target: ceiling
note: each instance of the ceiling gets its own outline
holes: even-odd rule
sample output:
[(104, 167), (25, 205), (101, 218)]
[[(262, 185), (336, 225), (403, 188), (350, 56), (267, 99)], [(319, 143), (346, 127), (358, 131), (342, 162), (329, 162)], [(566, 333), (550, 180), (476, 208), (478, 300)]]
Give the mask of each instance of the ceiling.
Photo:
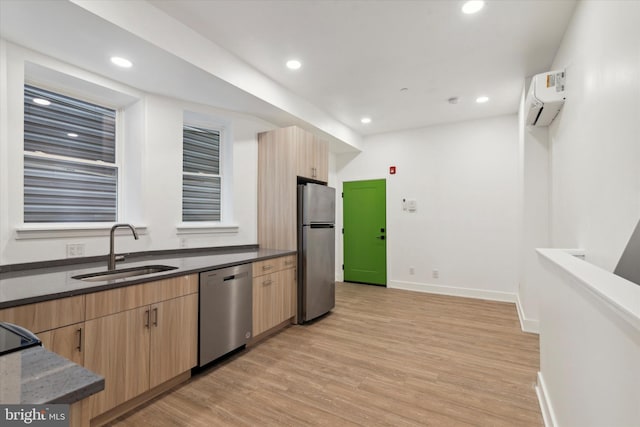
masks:
[[(479, 13), (467, 16), (461, 12), (462, 1), (301, 0), (297, 1), (249, 0), (151, 0), (151, 3), (226, 49), (283, 86), (300, 95), (363, 135), (485, 117), (516, 112), (524, 78), (549, 69), (575, 6), (575, 1), (546, 0), (489, 0)], [(285, 61), (297, 57), (304, 65), (296, 72), (285, 68)], [(490, 102), (480, 105), (474, 101), (480, 95), (490, 96)], [(373, 121), (365, 126), (359, 120), (365, 115)], [(459, 97), (458, 104), (450, 104), (447, 100), (452, 97)]]
[[(474, 16), (460, 13), (461, 1), (246, 0), (151, 0), (147, 2), (98, 2), (79, 0), (0, 0), (0, 31), (3, 38), (74, 65), (142, 90), (254, 115), (279, 126), (298, 124), (328, 136), (332, 143), (332, 151), (348, 151), (358, 144), (345, 144), (340, 127), (359, 136), (512, 113), (516, 113), (524, 78), (549, 69), (575, 6), (575, 0), (488, 0), (484, 9)], [(134, 58), (135, 68), (124, 72), (104, 62), (107, 54), (124, 50)], [(202, 60), (183, 54), (198, 37), (211, 42), (198, 52)], [(217, 67), (217, 58), (207, 57), (219, 47), (229, 52), (221, 61), (236, 62), (225, 70)], [(304, 62), (302, 68), (294, 72), (283, 66), (293, 56)], [(167, 29), (175, 20), (184, 30), (171, 39), (172, 32)], [(475, 98), (480, 95), (490, 96), (490, 102), (477, 105)], [(365, 115), (373, 120), (366, 126), (359, 121)], [(451, 96), (460, 98), (457, 104), (446, 102)], [(146, 13), (135, 13), (143, 5)], [(117, 13), (103, 9), (110, 5)]]

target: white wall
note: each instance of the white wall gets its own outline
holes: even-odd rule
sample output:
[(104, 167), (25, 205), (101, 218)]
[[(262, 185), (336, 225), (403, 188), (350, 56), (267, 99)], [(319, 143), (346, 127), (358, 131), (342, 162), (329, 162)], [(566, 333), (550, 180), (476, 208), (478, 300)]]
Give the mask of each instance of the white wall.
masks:
[[(84, 79), (138, 96), (139, 100), (127, 109), (125, 138), (123, 149), (126, 155), (123, 169), (124, 179), (123, 221), (147, 227), (146, 233), (137, 241), (127, 237), (120, 237), (116, 243), (118, 252), (152, 250), (185, 247), (200, 247), (257, 244), (257, 133), (274, 128), (271, 124), (254, 117), (139, 92), (59, 62), (54, 59), (3, 41), (0, 82), (0, 101), (2, 108), (0, 128), (0, 193), (0, 264), (8, 264), (66, 258), (66, 243), (85, 243), (85, 256), (103, 255), (108, 252), (107, 231), (84, 233), (58, 233), (45, 238), (16, 239), (16, 229), (22, 225), (22, 90), (25, 60)], [(181, 132), (184, 109), (209, 115), (228, 124), (232, 140), (233, 184), (232, 217), (226, 220), (238, 225), (237, 232), (178, 234), (176, 227), (181, 221), (181, 173), (182, 167)]]
[(580, 260), (561, 250), (541, 250), (538, 261), (541, 274), (540, 327), (540, 371), (538, 375), (538, 393), (547, 427), (600, 427), (604, 426), (621, 427), (639, 426), (640, 422), (640, 331), (640, 287), (587, 262)]
[(586, 1), (579, 4), (553, 63), (552, 69), (566, 68), (567, 76), (566, 84), (567, 100), (560, 114), (550, 127), (551, 167), (551, 235), (553, 247), (577, 247), (585, 249), (588, 261), (612, 272), (640, 216), (640, 25), (640, 1)]
[[(386, 178), (387, 182), (387, 257), (389, 286), (513, 301), (517, 290), (518, 196), (518, 123), (515, 115), (492, 118), (373, 136), (365, 139), (362, 153), (338, 155), (336, 165), (339, 192), (344, 181)], [(417, 213), (401, 211), (402, 198), (417, 199)], [(342, 204), (338, 200), (338, 226), (342, 227)], [(342, 243), (340, 238), (337, 266), (342, 264)], [(397, 175), (388, 175), (390, 165), (397, 166)], [(431, 277), (434, 269), (440, 271), (438, 280)], [(414, 267), (416, 274), (409, 274), (409, 267)]]
[(518, 299), (517, 305), (522, 329), (528, 332), (538, 332), (540, 288), (541, 277), (538, 267), (536, 248), (550, 246), (549, 213), (549, 139), (547, 127), (531, 127), (525, 125), (525, 98), (527, 92), (523, 89), (519, 111), (519, 141), (520, 205), (521, 231), (519, 253), (520, 257)]
[[(597, 277), (596, 285), (615, 283), (615, 288), (638, 291), (634, 285), (616, 276), (602, 278), (614, 269), (640, 215), (640, 26), (640, 1), (581, 1), (578, 5), (551, 68), (556, 69), (566, 68), (567, 99), (563, 108), (549, 128), (550, 245), (557, 248), (583, 248), (589, 265), (566, 255), (560, 268), (545, 261), (525, 272), (529, 294), (521, 293), (520, 298), (528, 300), (528, 307), (539, 307), (541, 366), (539, 377), (540, 398), (548, 425), (565, 426), (637, 425), (639, 420), (640, 338), (637, 327), (631, 327), (615, 307), (586, 285), (585, 277)], [(637, 299), (628, 292), (625, 302), (632, 305)], [(575, 270), (589, 272), (577, 276), (571, 273)]]
[(535, 331), (540, 317), (539, 308), (544, 277), (537, 265), (534, 249), (538, 247), (579, 248), (586, 252), (586, 260), (612, 272), (640, 216), (640, 86), (640, 32), (636, 24), (640, 16), (640, 2), (590, 1), (580, 3), (562, 42), (551, 69), (567, 68), (567, 99), (561, 111), (549, 128), (521, 128), (521, 156), (523, 225), (522, 230), (519, 300), (518, 306), (524, 330)]

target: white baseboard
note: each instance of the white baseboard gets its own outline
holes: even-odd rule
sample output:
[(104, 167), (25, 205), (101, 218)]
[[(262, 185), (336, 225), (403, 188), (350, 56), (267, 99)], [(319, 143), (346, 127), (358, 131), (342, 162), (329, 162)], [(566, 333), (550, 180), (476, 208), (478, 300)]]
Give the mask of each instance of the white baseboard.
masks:
[(537, 375), (537, 380), (536, 393), (538, 398), (539, 404), (542, 414), (545, 427), (555, 427), (558, 425), (556, 419), (554, 415), (553, 408), (549, 399), (549, 395), (541, 372), (539, 371)]
[(510, 293), (497, 291), (483, 290), (467, 288), (411, 282), (399, 281), (388, 281), (387, 288), (407, 290), (429, 293), (472, 298), (505, 302), (516, 302), (518, 296), (514, 293)]
[(525, 332), (539, 334), (539, 320), (527, 319), (520, 301), (519, 293), (516, 296), (516, 302), (515, 300), (518, 315), (520, 322), (522, 331)]

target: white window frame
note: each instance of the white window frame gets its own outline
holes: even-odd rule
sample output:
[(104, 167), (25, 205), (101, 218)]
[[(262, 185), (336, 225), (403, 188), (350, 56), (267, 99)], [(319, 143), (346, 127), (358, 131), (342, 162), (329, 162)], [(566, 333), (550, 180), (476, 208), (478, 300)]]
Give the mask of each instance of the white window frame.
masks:
[[(73, 225), (80, 224), (107, 224), (111, 225), (118, 222), (122, 216), (122, 176), (123, 168), (121, 167), (122, 125), (122, 112), (118, 107), (110, 105), (81, 96), (34, 82), (25, 81), (25, 85), (37, 87), (57, 94), (104, 107), (115, 111), (114, 158), (114, 163), (111, 163), (99, 160), (89, 160), (80, 158), (58, 155), (35, 151), (28, 151), (23, 147), (23, 153), (25, 157), (40, 158), (54, 160), (61, 160), (68, 161), (79, 164), (110, 167), (116, 170), (116, 208), (115, 212), (116, 218), (112, 221), (90, 222), (92, 221), (72, 222), (32, 222), (26, 223), (24, 220), (24, 199), (22, 206), (22, 222), (25, 227), (32, 225), (36, 228), (51, 227), (55, 228), (69, 224)], [(23, 166), (23, 181), (24, 179), (24, 164)], [(24, 190), (24, 180), (23, 182), (23, 192)], [(24, 115), (23, 117), (23, 126), (24, 124)]]
[[(115, 161), (118, 169), (117, 184), (117, 217), (115, 222), (100, 222), (24, 223), (24, 161), (25, 151), (21, 142), (19, 152), (15, 152), (19, 175), (12, 173), (19, 188), (19, 206), (11, 210), (14, 219), (15, 240), (104, 236), (116, 221), (124, 221), (126, 190), (123, 184), (126, 180), (123, 154), (124, 150), (125, 119), (124, 112), (128, 107), (141, 99), (143, 94), (128, 87), (36, 54), (29, 53), (23, 56), (24, 66), (19, 69), (22, 75), (14, 74), (14, 80), (10, 80), (12, 85), (19, 85), (20, 93), (15, 92), (11, 99), (15, 100), (15, 107), (19, 112), (16, 118), (20, 123), (20, 130), (16, 129), (16, 133), (23, 142), (24, 117), (23, 102), (25, 84), (36, 86), (64, 95), (80, 99), (116, 110)], [(146, 234), (147, 226), (141, 223), (136, 223), (136, 230), (141, 234)]]
[[(183, 126), (191, 126), (220, 132), (220, 157), (219, 174), (221, 185), (221, 194), (220, 221), (182, 222), (182, 184), (180, 188), (181, 194), (180, 222), (176, 225), (176, 234), (180, 235), (189, 234), (228, 234), (237, 233), (239, 229), (238, 225), (233, 221), (233, 198), (232, 194), (233, 188), (233, 155), (231, 122), (224, 118), (207, 113), (185, 110), (183, 114)], [(181, 176), (184, 176), (183, 164), (181, 159), (180, 165), (181, 169)], [(181, 148), (182, 156), (185, 150)]]

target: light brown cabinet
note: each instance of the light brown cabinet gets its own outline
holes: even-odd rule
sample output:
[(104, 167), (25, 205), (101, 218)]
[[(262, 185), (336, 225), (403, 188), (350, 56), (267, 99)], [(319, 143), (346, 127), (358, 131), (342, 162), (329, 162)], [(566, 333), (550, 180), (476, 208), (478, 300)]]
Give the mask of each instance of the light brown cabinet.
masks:
[(148, 390), (149, 386), (149, 307), (142, 307), (86, 321), (87, 336), (86, 340), (85, 367), (105, 377), (105, 389), (89, 398), (89, 407), (92, 418)]
[(104, 413), (162, 384), (167, 384), (197, 364), (198, 305), (198, 275), (194, 274), (83, 295), (42, 302), (0, 310), (0, 320), (20, 325), (37, 334), (46, 348), (104, 377), (106, 389), (73, 406), (74, 423), (80, 425), (87, 424), (88, 420)]
[(328, 149), (325, 143), (306, 131), (294, 126), (258, 134), (258, 243), (265, 248), (296, 250), (297, 244), (296, 236), (297, 176), (324, 182), (328, 181)]
[(328, 182), (328, 151), (326, 143), (320, 140), (316, 136), (297, 128), (295, 139), (297, 147), (297, 175), (303, 177), (324, 182)]
[(85, 296), (75, 296), (14, 307), (0, 310), (0, 321), (12, 323), (28, 329), (37, 335), (45, 348), (58, 354), (82, 366), (84, 359), (82, 339), (83, 341), (85, 310)]
[(152, 388), (163, 383), (192, 368), (197, 364), (198, 304), (198, 294), (191, 294), (186, 296), (164, 301), (151, 306), (152, 324), (150, 342), (150, 370), (149, 387)]
[(39, 333), (37, 335), (45, 348), (66, 358), (79, 365), (84, 365), (84, 347), (85, 323), (79, 323)]
[(292, 255), (253, 263), (253, 333), (254, 337), (268, 331), (295, 316), (296, 304), (296, 256)]
[(4, 309), (0, 309), (0, 320), (18, 325), (27, 329), (36, 334), (50, 330), (84, 321), (85, 315), (85, 297), (83, 295), (71, 297), (63, 298)]
[(105, 377), (105, 390), (89, 398), (91, 417), (97, 416), (171, 379), (195, 366), (197, 362), (197, 341), (198, 275), (191, 275), (99, 292), (87, 295), (87, 312), (85, 348), (85, 367)]

